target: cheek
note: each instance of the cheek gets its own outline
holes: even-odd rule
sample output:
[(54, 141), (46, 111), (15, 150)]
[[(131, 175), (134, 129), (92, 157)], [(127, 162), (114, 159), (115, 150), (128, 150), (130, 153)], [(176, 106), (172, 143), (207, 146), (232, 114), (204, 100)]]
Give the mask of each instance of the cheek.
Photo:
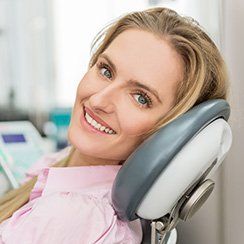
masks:
[[(147, 114), (135, 113), (135, 111), (131, 111), (131, 113), (125, 113), (123, 119), (120, 120), (121, 124), (121, 129), (123, 134), (130, 136), (139, 136), (145, 133), (152, 128), (155, 123), (155, 122), (151, 116)], [(130, 114), (134, 114), (130, 116), (127, 115)]]

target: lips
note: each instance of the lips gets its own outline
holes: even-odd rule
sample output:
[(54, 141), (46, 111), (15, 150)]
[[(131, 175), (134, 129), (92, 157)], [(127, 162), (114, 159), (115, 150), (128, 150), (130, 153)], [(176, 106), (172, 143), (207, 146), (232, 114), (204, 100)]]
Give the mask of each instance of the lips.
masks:
[(89, 108), (84, 106), (83, 109), (84, 107), (84, 116), (86, 112), (94, 119), (103, 126), (104, 126), (111, 129), (115, 131), (114, 129), (110, 127), (107, 123), (93, 113)]

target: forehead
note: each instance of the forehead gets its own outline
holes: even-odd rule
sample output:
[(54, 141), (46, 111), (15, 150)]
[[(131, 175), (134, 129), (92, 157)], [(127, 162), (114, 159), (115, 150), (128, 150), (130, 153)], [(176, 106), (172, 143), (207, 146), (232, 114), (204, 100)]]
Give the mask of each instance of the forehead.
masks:
[(165, 92), (172, 92), (177, 82), (182, 79), (182, 64), (181, 59), (177, 52), (169, 45), (167, 41), (162, 38), (157, 37), (151, 33), (141, 30), (131, 29), (123, 32), (115, 38), (109, 46), (104, 52), (110, 59), (116, 67), (118, 74), (122, 75), (124, 79), (133, 79), (150, 86), (157, 90), (160, 96), (160, 94), (165, 96)]

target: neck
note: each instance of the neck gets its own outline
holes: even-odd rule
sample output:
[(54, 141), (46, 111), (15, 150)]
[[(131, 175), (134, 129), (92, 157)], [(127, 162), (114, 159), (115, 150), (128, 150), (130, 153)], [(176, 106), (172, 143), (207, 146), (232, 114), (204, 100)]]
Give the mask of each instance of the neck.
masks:
[(90, 157), (89, 155), (85, 155), (81, 153), (75, 148), (73, 148), (71, 152), (71, 155), (68, 161), (67, 167), (87, 166), (104, 165), (119, 165), (121, 161), (117, 160), (102, 159), (100, 158)]

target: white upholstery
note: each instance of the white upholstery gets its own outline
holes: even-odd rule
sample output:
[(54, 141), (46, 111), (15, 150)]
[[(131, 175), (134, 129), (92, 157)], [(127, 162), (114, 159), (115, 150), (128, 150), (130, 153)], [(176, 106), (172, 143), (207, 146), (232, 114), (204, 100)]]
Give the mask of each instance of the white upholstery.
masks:
[(138, 216), (145, 219), (156, 219), (165, 215), (170, 212), (175, 203), (182, 197), (185, 192), (206, 170), (213, 162), (217, 158), (217, 163), (210, 173), (211, 176), (221, 163), (225, 157), (231, 145), (232, 139), (231, 131), (230, 127), (226, 121), (222, 119), (217, 119), (211, 123), (198, 133), (191, 141), (187, 143), (179, 153), (173, 158), (171, 162), (160, 175), (142, 201), (137, 210)]

